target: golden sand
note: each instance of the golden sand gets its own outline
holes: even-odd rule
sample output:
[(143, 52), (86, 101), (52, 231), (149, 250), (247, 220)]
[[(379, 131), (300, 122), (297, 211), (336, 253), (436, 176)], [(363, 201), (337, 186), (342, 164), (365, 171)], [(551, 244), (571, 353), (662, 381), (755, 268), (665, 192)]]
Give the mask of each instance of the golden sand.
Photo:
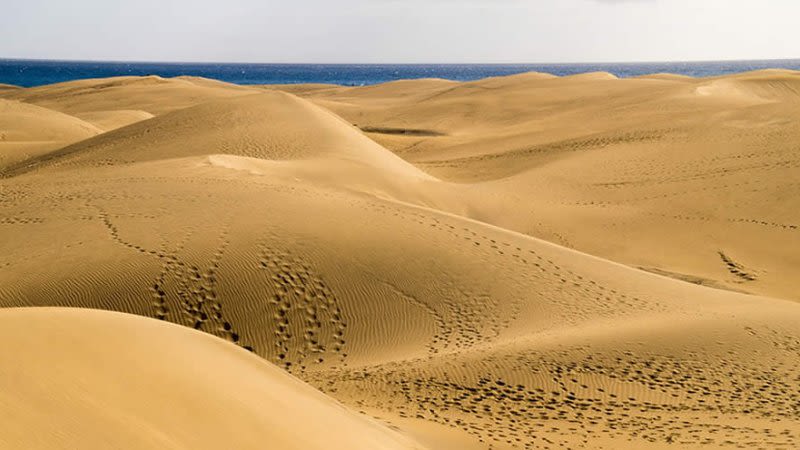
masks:
[[(321, 448), (536, 449), (797, 448), (800, 439), (800, 72), (763, 71), (708, 79), (695, 79), (662, 74), (626, 80), (602, 72), (562, 78), (533, 73), (462, 83), (431, 79), (353, 88), (326, 85), (245, 87), (196, 78), (124, 77), (0, 91), (0, 307), (0, 340), (0, 448)], [(131, 313), (199, 330), (122, 314), (51, 307), (77, 307)]]

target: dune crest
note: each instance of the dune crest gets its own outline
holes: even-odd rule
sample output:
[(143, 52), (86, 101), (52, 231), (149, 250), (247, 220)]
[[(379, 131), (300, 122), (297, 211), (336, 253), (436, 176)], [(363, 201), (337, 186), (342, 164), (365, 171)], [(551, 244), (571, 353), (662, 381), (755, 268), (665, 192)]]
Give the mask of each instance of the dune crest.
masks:
[(252, 93), (252, 88), (226, 83), (196, 78), (164, 78), (156, 76), (140, 77), (131, 76), (106, 79), (89, 79), (66, 82), (13, 91), (4, 97), (34, 104), (69, 114), (85, 113), (97, 111), (122, 110), (141, 110), (156, 115), (194, 105), (216, 98), (225, 98)]
[(54, 448), (201, 449), (262, 449), (266, 446), (283, 449), (423, 449), (419, 445), (368, 418), (352, 412), (293, 377), (233, 345), (192, 330), (135, 316), (90, 310), (49, 308), (41, 309), (9, 309), (0, 311), (1, 335), (7, 345), (1, 353), (0, 392), (4, 420), (0, 424), (0, 445), (6, 448), (48, 449)]
[(37, 160), (26, 161), (18, 170), (29, 170), (44, 165), (90, 166), (112, 164), (126, 164), (134, 162), (222, 153), (271, 160), (301, 160), (327, 158), (335, 159), (384, 171), (399, 173), (416, 178), (433, 179), (370, 140), (354, 127), (328, 111), (294, 96), (279, 92), (264, 92), (230, 100), (212, 101), (109, 132), (95, 138), (68, 147)]
[(0, 99), (0, 172), (6, 167), (27, 159), (36, 157), (72, 143), (83, 140), (101, 133), (100, 129), (88, 122), (66, 114), (29, 104), (11, 100)]
[(145, 111), (137, 110), (114, 110), (110, 111), (95, 111), (77, 114), (76, 116), (86, 121), (91, 123), (103, 131), (109, 131), (154, 117), (154, 115)]
[[(800, 135), (796, 122), (797, 72), (772, 70), (674, 82), (639, 78), (610, 80), (596, 74), (530, 81), (521, 76), (511, 77), (497, 90), (470, 89), (468, 82), (413, 103), (402, 98), (375, 100), (359, 94), (358, 90), (312, 94), (307, 97), (366, 129), (432, 130), (437, 134), (368, 133), (370, 137), (427, 172), (443, 180), (477, 186), (470, 190), (470, 217), (639, 267), (649, 267), (676, 277), (740, 291), (798, 299), (791, 279), (800, 266), (791, 253), (800, 243), (795, 232), (800, 223), (791, 193), (797, 191), (798, 157), (791, 142)], [(736, 264), (749, 267), (750, 278), (737, 276), (720, 254), (731, 255)], [(671, 241), (654, 237), (660, 234), (671, 235)], [(698, 237), (698, 229), (702, 229), (710, 239)]]
[(670, 73), (657, 73), (655, 74), (643, 75), (635, 78), (644, 79), (648, 79), (668, 81), (689, 81), (695, 78), (689, 76)]

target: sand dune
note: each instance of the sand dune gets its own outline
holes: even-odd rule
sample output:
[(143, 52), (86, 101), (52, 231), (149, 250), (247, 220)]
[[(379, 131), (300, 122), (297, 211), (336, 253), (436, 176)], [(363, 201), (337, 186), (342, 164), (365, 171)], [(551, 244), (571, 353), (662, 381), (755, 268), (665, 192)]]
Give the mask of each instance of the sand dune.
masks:
[(746, 99), (758, 103), (764, 102), (779, 103), (796, 102), (800, 101), (800, 73), (787, 70), (765, 70), (741, 74), (734, 76), (716, 78), (699, 86), (696, 90), (698, 94), (707, 96), (718, 95)]
[(101, 133), (100, 129), (85, 121), (62, 113), (22, 102), (0, 99), (0, 171), (7, 166), (29, 158), (35, 157), (77, 141), (83, 140)]
[(284, 372), (234, 346), (188, 329), (138, 317), (90, 310), (49, 309), (11, 309), (0, 311), (2, 341), (0, 383), (3, 417), (0, 427), (0, 447), (35, 449), (67, 448), (98, 449), (118, 448), (135, 449), (261, 449), (265, 447), (288, 449), (401, 449), (422, 448), (373, 421), (355, 414)]
[[(260, 87), (225, 98), (214, 98), (124, 126), (8, 168), (0, 182), (0, 233), (25, 239), (0, 239), (0, 306), (69, 306), (119, 311), (157, 318), (215, 335), (268, 360), (354, 410), (371, 415), (374, 424), (345, 411), (328, 419), (327, 398), (304, 388), (289, 392), (318, 403), (321, 422), (342, 420), (342, 440), (366, 431), (377, 443), (442, 449), (623, 448), (794, 448), (799, 444), (800, 304), (796, 303), (798, 254), (796, 109), (789, 93), (793, 74), (757, 73), (722, 78), (767, 101), (743, 101), (739, 95), (698, 96), (696, 90), (720, 79), (613, 79), (601, 74), (561, 78), (532, 74), (467, 83), (426, 80), (359, 88), (288, 87), (294, 95)], [(262, 363), (261, 376), (249, 368), (258, 359), (208, 338), (238, 362), (213, 369), (268, 390), (287, 380)], [(85, 107), (87, 111), (116, 111), (134, 107), (129, 99), (109, 108), (108, 101), (160, 80), (107, 80)], [(115, 316), (161, 343), (160, 332), (187, 336), (179, 342), (215, 361), (196, 333), (126, 316)], [(223, 407), (266, 421), (278, 420), (246, 396), (242, 405)], [(157, 370), (188, 375), (187, 368), (163, 352)], [(215, 82), (176, 80), (215, 89)], [(293, 440), (278, 448), (304, 447)], [(172, 102), (165, 86), (161, 102)], [(224, 402), (229, 391), (214, 392)]]
[(573, 75), (563, 77), (563, 79), (570, 80), (593, 81), (600, 80), (617, 80), (618, 77), (608, 72), (603, 72), (599, 71), (595, 72), (584, 73)]
[(690, 81), (695, 78), (689, 76), (676, 74), (666, 73), (657, 73), (653, 74), (643, 75), (635, 78), (646, 79), (660, 80), (671, 81)]
[(11, 91), (21, 89), (21, 87), (13, 85), (0, 83), (0, 92), (7, 91)]
[(18, 136), (10, 146), (10, 138), (0, 139), (0, 144), (6, 149), (0, 156), (0, 171), (5, 166), (36, 158), (74, 142), (147, 119), (157, 115), (199, 104), (215, 99), (232, 97), (259, 92), (255, 89), (194, 77), (181, 77), (166, 79), (155, 76), (145, 77), (122, 77), (111, 79), (96, 79), (82, 80), (24, 89), (10, 86), (6, 89), (0, 88), (0, 107), (2, 111), (0, 132), (7, 136), (25, 134), (24, 141)]
[[(800, 131), (796, 124), (796, 71), (762, 71), (712, 79), (633, 79), (611, 80), (595, 75), (549, 79), (524, 78), (501, 89), (485, 91), (459, 87), (424, 100), (377, 103), (355, 91), (312, 95), (312, 99), (367, 129), (419, 129), (440, 132), (435, 136), (370, 133), (370, 137), (438, 178), (464, 183), (483, 182), (475, 191), (471, 217), (633, 265), (699, 283), (781, 297), (798, 299), (792, 279), (800, 268), (794, 253), (800, 244), (796, 231), (800, 221), (794, 201), (800, 160), (793, 144)], [(738, 276), (737, 271), (747, 272), (751, 276)]]
[(141, 110), (156, 115), (198, 104), (216, 98), (225, 98), (250, 93), (251, 88), (225, 83), (191, 77), (173, 78), (163, 78), (156, 76), (146, 77), (122, 77), (107, 79), (93, 79), (73, 81), (13, 91), (3, 94), (5, 98), (20, 100), (69, 114), (116, 110)]
[(306, 84), (284, 84), (262, 85), (257, 87), (268, 90), (278, 90), (296, 95), (303, 95), (312, 92), (332, 91), (348, 89), (348, 88), (339, 85), (319, 83), (310, 83)]
[(83, 113), (77, 113), (75, 116), (92, 124), (103, 131), (109, 131), (154, 117), (154, 115), (145, 111), (139, 110), (113, 110), (109, 111), (95, 111)]
[(265, 92), (228, 100), (214, 101), (170, 113), (98, 136), (36, 159), (32, 159), (7, 169), (11, 174), (45, 165), (90, 166), (124, 164), (134, 162), (215, 154), (219, 153), (277, 161), (327, 159), (369, 166), (374, 170), (400, 172), (416, 178), (433, 179), (364, 136), (352, 126), (333, 114), (306, 101), (281, 92)]
[(62, 144), (84, 139), (99, 134), (100, 130), (87, 123), (62, 113), (22, 102), (5, 100), (0, 99), (0, 117), (3, 136), (3, 141), (54, 141)]

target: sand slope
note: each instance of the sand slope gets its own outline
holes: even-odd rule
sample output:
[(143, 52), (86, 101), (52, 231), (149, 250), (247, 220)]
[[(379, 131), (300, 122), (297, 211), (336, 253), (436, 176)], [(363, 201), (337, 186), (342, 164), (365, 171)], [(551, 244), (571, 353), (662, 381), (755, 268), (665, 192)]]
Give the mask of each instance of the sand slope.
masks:
[(737, 290), (797, 299), (793, 276), (800, 268), (795, 249), (800, 248), (797, 195), (800, 158), (793, 143), (800, 137), (796, 105), (800, 75), (790, 71), (761, 71), (711, 79), (688, 79), (662, 76), (616, 80), (598, 73), (557, 79), (534, 75), (511, 77), (497, 89), (477, 89), (483, 82), (463, 83), (426, 98), (407, 101), (401, 97), (373, 98), (374, 88), (309, 95), (312, 99), (369, 130), (428, 130), (428, 133), (369, 132), (369, 136), (426, 171), (442, 179), (475, 185), (471, 217), (684, 280)]
[(78, 306), (133, 313), (169, 321), (221, 337), (277, 365), (334, 398), (433, 449), (620, 448), (795, 448), (800, 440), (798, 367), (800, 305), (794, 299), (797, 240), (794, 229), (726, 219), (751, 215), (779, 224), (793, 224), (794, 133), (792, 101), (779, 102), (749, 99), (698, 95), (696, 89), (719, 80), (614, 79), (601, 74), (561, 79), (535, 74), (467, 83), (420, 81), (368, 88), (293, 90), (314, 102), (264, 88), (247, 96), (211, 100), (108, 132), (6, 171), (0, 183), (0, 233), (25, 239), (0, 239), (0, 306)]
[(11, 91), (15, 90), (22, 89), (21, 87), (13, 85), (0, 83), (0, 92), (7, 91)]
[(154, 117), (154, 115), (145, 111), (139, 110), (112, 110), (110, 111), (94, 111), (76, 114), (76, 117), (80, 118), (94, 125), (105, 132), (109, 131), (144, 120)]
[(90, 79), (73, 81), (13, 91), (3, 96), (7, 98), (19, 100), (71, 114), (99, 111), (120, 110), (141, 110), (155, 115), (197, 104), (215, 98), (223, 98), (251, 93), (251, 88), (215, 81), (184, 77), (174, 78), (164, 78), (156, 76), (147, 77), (120, 77), (108, 79)]
[(29, 158), (35, 157), (77, 141), (83, 140), (101, 133), (101, 130), (90, 123), (56, 111), (16, 101), (0, 99), (0, 170), (7, 166)]
[(421, 447), (372, 421), (355, 414), (282, 371), (232, 345), (187, 329), (134, 316), (89, 310), (49, 309), (12, 309), (0, 311), (4, 348), (0, 353), (0, 417), (0, 448), (49, 449), (53, 448), (200, 449), (236, 448), (317, 449), (409, 449)]
[(317, 188), (308, 180), (287, 180), (186, 159), (93, 169), (77, 178), (66, 171), (25, 175), (12, 184), (15, 205), (4, 205), (5, 230), (28, 230), (26, 241), (4, 241), (0, 273), (0, 301), (4, 306), (31, 305), (89, 306), (157, 317), (217, 335), (274, 362), (340, 400), (423, 439), (432, 423), (450, 432), (451, 449), (486, 442), (497, 448), (622, 448), (657, 448), (668, 440), (690, 449), (706, 441), (722, 448), (725, 441), (793, 446), (796, 442), (797, 354), (799, 309), (795, 303), (713, 290), (641, 272), (484, 224), (424, 208), (329, 187)]
[(375, 169), (403, 172), (421, 178), (431, 178), (370, 140), (338, 117), (308, 102), (282, 92), (266, 92), (230, 100), (212, 101), (123, 128), (71, 146), (37, 160), (26, 161), (19, 169), (30, 170), (44, 164), (92, 166), (221, 153), (270, 160), (301, 160), (326, 158), (349, 161), (354, 164), (371, 166)]
[(156, 115), (212, 100), (248, 94), (258, 90), (195, 77), (182, 77), (167, 79), (155, 76), (81, 80), (25, 89), (14, 86), (0, 87), (0, 106), (2, 110), (0, 128), (0, 144), (4, 147), (0, 153), (0, 169), (8, 165), (43, 155), (77, 141), (108, 131), (151, 118)]

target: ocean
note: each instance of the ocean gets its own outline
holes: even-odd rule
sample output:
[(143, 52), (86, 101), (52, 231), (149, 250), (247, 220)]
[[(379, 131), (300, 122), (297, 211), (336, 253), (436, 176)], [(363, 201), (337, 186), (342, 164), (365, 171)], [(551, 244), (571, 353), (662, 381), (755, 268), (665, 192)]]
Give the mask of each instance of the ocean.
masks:
[(268, 84), (329, 83), (350, 86), (375, 84), (399, 79), (440, 78), (461, 81), (468, 81), (494, 76), (508, 75), (531, 71), (545, 72), (561, 76), (597, 71), (604, 71), (612, 73), (619, 77), (629, 77), (653, 73), (666, 72), (697, 77), (704, 77), (769, 68), (780, 68), (800, 70), (800, 59), (782, 60), (640, 63), (552, 64), (272, 64), (113, 62), (0, 59), (0, 83), (29, 87), (79, 79), (134, 75), (158, 75), (164, 77), (187, 75), (206, 77), (239, 84)]

